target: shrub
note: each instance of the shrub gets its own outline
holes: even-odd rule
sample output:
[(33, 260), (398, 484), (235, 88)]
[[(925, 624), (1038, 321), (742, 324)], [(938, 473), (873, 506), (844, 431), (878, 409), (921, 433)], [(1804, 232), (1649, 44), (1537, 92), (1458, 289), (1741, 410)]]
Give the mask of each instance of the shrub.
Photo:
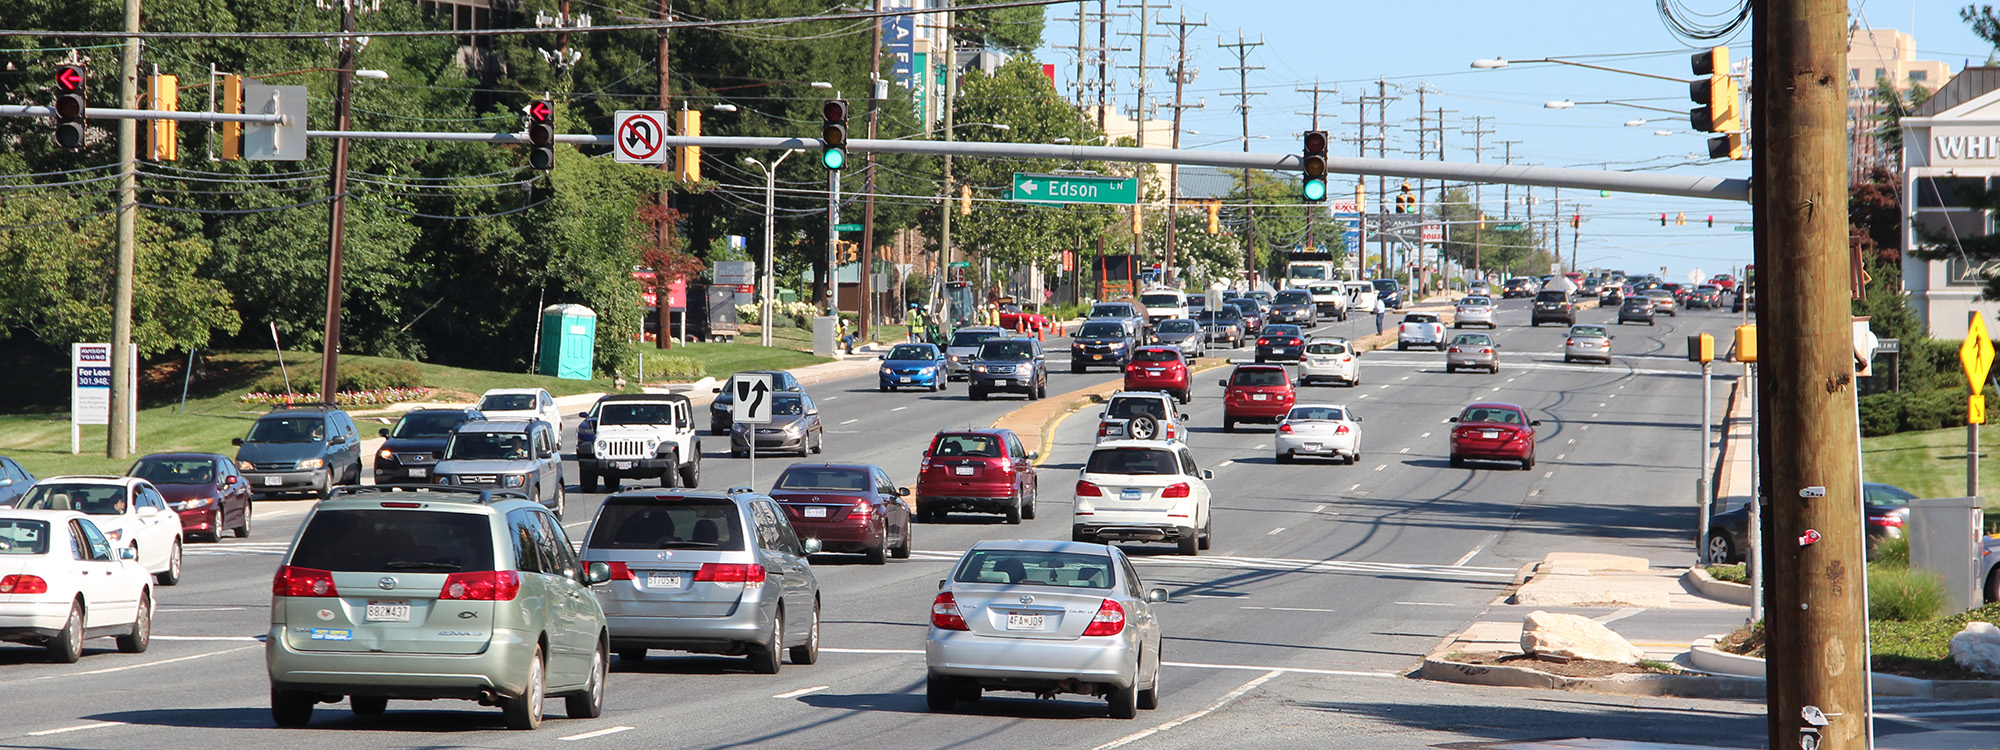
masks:
[(1748, 583), (1747, 570), (1745, 563), (1726, 565), (1711, 565), (1706, 568), (1707, 574), (1716, 580), (1737, 583)]
[(1885, 538), (1873, 544), (1873, 564), (1882, 567), (1907, 569), (1909, 565), (1909, 541), (1905, 536), (1895, 538)]
[[(399, 389), (418, 389), (424, 386), (422, 373), (414, 363), (405, 362), (357, 363), (341, 365), (337, 393), (385, 391)], [(316, 368), (308, 371), (292, 370), (290, 376), (290, 391), (297, 393), (316, 393), (320, 391), (319, 374)], [(254, 393), (284, 394), (288, 391), (284, 372), (269, 373), (253, 383), (249, 390)]]
[(1862, 396), (1859, 407), (1860, 428), (1864, 436), (1871, 437), (1895, 434), (1900, 431), (1904, 413), (1904, 394), (1895, 392), (1890, 392)]
[(646, 371), (644, 374), (647, 381), (688, 382), (700, 379), (704, 374), (704, 368), (692, 358), (678, 355), (656, 355), (645, 358)]
[(1946, 389), (1904, 394), (1902, 427), (1903, 431), (1927, 431), (1963, 425), (1964, 393), (1957, 389)]
[(1942, 577), (1934, 573), (1870, 564), (1868, 571), (1869, 618), (1873, 620), (1917, 621), (1934, 619), (1940, 615), (1945, 604), (1945, 594)]

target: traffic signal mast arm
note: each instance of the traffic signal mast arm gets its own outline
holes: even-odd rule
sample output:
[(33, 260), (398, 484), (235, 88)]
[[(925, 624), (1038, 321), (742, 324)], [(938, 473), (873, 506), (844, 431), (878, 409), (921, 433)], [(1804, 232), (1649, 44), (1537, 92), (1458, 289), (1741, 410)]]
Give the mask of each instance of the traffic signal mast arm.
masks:
[[(129, 109), (89, 107), (86, 115), (91, 119), (169, 120), (183, 122), (207, 122), (268, 123), (288, 127), (293, 126), (280, 114), (236, 114), (140, 109)], [(0, 116), (54, 117), (58, 114), (55, 107), (34, 105), (0, 105)], [(315, 135), (312, 137), (333, 137), (330, 135)], [(610, 140), (607, 136), (604, 140), (608, 146)], [(310, 135), (321, 131), (309, 131)]]

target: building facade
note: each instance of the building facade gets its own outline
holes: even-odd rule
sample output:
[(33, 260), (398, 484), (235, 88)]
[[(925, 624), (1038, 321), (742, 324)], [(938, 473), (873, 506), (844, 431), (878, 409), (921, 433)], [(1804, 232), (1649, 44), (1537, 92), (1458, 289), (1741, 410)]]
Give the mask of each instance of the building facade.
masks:
[(1850, 34), (1848, 50), (1848, 97), (1847, 112), (1851, 178), (1858, 178), (1877, 166), (1894, 169), (1895, 147), (1876, 136), (1882, 124), (1883, 104), (1875, 97), (1879, 81), (1887, 81), (1906, 99), (1918, 86), (1927, 92), (1935, 92), (1948, 83), (1952, 75), (1949, 66), (1941, 61), (1917, 59), (1914, 36), (1890, 29), (1857, 29)]
[(1948, 250), (1961, 238), (1992, 234), (1995, 230), (1993, 212), (1973, 207), (1971, 197), (1988, 190), (2000, 190), (2000, 67), (1968, 68), (1902, 121), (1902, 183), (1904, 202), (1902, 280), (1910, 302), (1935, 339), (1962, 339), (1968, 330), (1968, 314), (1975, 310), (1992, 319), (2000, 310), (2000, 303), (1980, 299), (1987, 277), (2000, 272), (2000, 264), (1961, 256), (1938, 260), (1917, 259), (1908, 249)]

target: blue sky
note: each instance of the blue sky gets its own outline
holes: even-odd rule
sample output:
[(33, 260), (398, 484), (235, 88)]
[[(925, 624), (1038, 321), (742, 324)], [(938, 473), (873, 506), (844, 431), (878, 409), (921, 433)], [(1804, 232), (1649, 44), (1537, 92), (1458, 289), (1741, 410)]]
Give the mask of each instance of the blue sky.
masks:
[[(1426, 88), (1426, 109), (1446, 109), (1445, 156), (1452, 161), (1472, 161), (1474, 116), (1485, 116), (1486, 161), (1501, 160), (1500, 140), (1513, 140), (1515, 161), (1541, 165), (1620, 169), (1661, 166), (1668, 173), (1748, 177), (1749, 161), (1705, 163), (1705, 134), (1690, 132), (1684, 112), (1692, 106), (1685, 84), (1552, 64), (1518, 64), (1497, 70), (1472, 69), (1474, 58), (1521, 60), (1558, 57), (1689, 80), (1689, 53), (1710, 44), (1685, 42), (1672, 34), (1651, 1), (1548, 0), (1531, 3), (1451, 0), (1419, 6), (1396, 3), (1315, 3), (1256, 0), (1222, 3), (1206, 0), (1162, 7), (1153, 14), (1177, 20), (1181, 8), (1209, 25), (1190, 34), (1192, 63), (1200, 74), (1188, 87), (1189, 100), (1206, 100), (1206, 109), (1189, 111), (1183, 126), (1200, 134), (1183, 137), (1183, 147), (1236, 150), (1242, 127), (1231, 94), (1237, 90), (1234, 53), (1218, 47), (1222, 37), (1264, 41), (1249, 57), (1251, 90), (1267, 92), (1251, 101), (1252, 152), (1295, 153), (1313, 101), (1303, 88), (1337, 88), (1338, 94), (1323, 95), (1321, 127), (1335, 134), (1334, 154), (1354, 155), (1355, 115), (1354, 96), (1374, 93), (1378, 76), (1390, 83), (1390, 123), (1390, 158), (1416, 158), (1396, 152), (1415, 148), (1418, 87)], [(1695, 269), (1716, 274), (1749, 261), (1752, 235), (1732, 228), (1751, 218), (1746, 204), (1570, 190), (1560, 193), (1564, 216), (1579, 211), (1584, 219), (1578, 252), (1584, 264), (1638, 271), (1668, 270), (1669, 278), (1680, 279)], [(1984, 61), (1993, 50), (1957, 18), (1965, 2), (1851, 2), (1851, 20), (1865, 27), (1914, 33), (1920, 58), (1946, 61), (1954, 72)], [(1045, 38), (1049, 45), (1075, 44), (1075, 4), (1050, 6)], [(1076, 69), (1067, 52), (1045, 47), (1037, 56), (1056, 65), (1058, 86), (1067, 93)], [(1606, 105), (1547, 110), (1545, 102), (1565, 99), (1580, 102), (1616, 100), (1674, 110), (1674, 114)], [(1113, 95), (1126, 111), (1134, 107), (1133, 71), (1118, 71)], [(1152, 40), (1148, 64), (1165, 64), (1172, 57), (1173, 39)], [(1684, 0), (1696, 11), (1715, 13), (1733, 7), (1727, 0)], [(1486, 211), (1502, 213), (1502, 190), (1496, 186), (1483, 190)], [(1727, 41), (1736, 60), (1750, 56), (1745, 32)], [(1537, 215), (1547, 215), (1554, 191), (1536, 188)], [(1155, 73), (1154, 96), (1171, 98), (1171, 82)], [(1137, 52), (1114, 53), (1113, 65), (1133, 65)], [(1136, 32), (1136, 19), (1114, 21), (1113, 31)], [(1516, 187), (1512, 214), (1521, 216), (1522, 188)], [(1118, 36), (1112, 46), (1137, 47), (1130, 36)], [(1572, 241), (1567, 223), (1562, 228), (1565, 255)], [(1689, 223), (1676, 227), (1672, 217), (1683, 212)], [(1112, 0), (1115, 11), (1138, 0)], [(1666, 117), (1635, 127), (1625, 121)]]

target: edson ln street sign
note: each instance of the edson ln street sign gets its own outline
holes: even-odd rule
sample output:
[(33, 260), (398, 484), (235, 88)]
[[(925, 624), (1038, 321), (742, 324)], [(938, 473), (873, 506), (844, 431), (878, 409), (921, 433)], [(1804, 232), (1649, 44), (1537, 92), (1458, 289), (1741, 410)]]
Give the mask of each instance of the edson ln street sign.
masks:
[(1132, 178), (1080, 175), (1042, 175), (1015, 173), (1010, 200), (1017, 202), (1111, 204), (1132, 205), (1138, 202), (1137, 180)]

